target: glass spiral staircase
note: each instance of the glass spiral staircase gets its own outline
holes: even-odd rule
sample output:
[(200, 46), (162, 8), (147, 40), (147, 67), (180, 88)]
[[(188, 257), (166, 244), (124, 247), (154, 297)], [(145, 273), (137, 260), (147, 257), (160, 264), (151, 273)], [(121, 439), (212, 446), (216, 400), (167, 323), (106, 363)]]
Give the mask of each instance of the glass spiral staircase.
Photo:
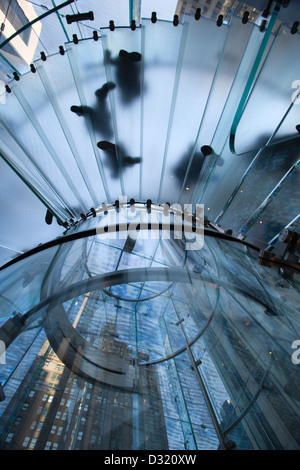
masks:
[[(2, 387), (0, 446), (5, 450), (13, 441), (15, 448), (102, 449), (298, 449), (300, 445), (299, 422), (299, 366), (292, 358), (292, 343), (300, 338), (298, 307), (299, 241), (291, 242), (294, 257), (278, 265), (272, 254), (259, 264), (259, 250), (282, 242), (282, 228), (296, 233), (299, 222), (299, 145), (297, 95), (291, 101), (291, 86), (298, 72), (299, 34), (291, 34), (290, 25), (276, 23), (281, 4), (277, 2), (265, 25), (249, 22), (240, 14), (216, 21), (197, 14), (178, 22), (161, 20), (155, 15), (119, 28), (113, 24), (96, 30), (86, 29), (82, 38), (64, 41), (58, 35), (55, 52), (34, 59), (29, 68), (17, 70), (2, 53), (3, 68), (14, 74), (14, 79), (7, 82), (0, 111), (0, 153), (5, 161), (44, 205), (48, 224), (54, 217), (65, 230), (62, 236), (6, 263), (1, 268), (1, 316), (0, 341), (6, 348), (0, 371)], [(187, 251), (187, 237), (179, 237), (172, 224), (179, 209), (204, 204), (204, 247)], [(122, 224), (140, 216), (146, 224), (155, 213), (159, 224), (167, 213), (171, 225), (168, 233), (159, 225), (134, 241)], [(44, 406), (38, 417), (30, 414), (31, 430), (24, 440), (15, 423), (31, 405), (31, 397)], [(47, 369), (53, 354), (64, 371), (56, 383), (49, 384)], [(69, 390), (67, 410), (58, 399), (61, 388)], [(37, 422), (54, 431), (46, 440)], [(112, 215), (118, 221), (112, 230), (98, 230), (109, 225)], [(47, 407), (40, 390), (52, 397)], [(68, 388), (62, 385), (67, 370)], [(104, 409), (110, 420), (104, 422)]]
[[(241, 18), (233, 16), (229, 23), (218, 26), (212, 19), (187, 17), (184, 23), (174, 27), (173, 22), (142, 20), (139, 28), (104, 28), (97, 32), (97, 40), (87, 39), (62, 44), (59, 52), (32, 62), (32, 71), (20, 75), (14, 71), (15, 79), (8, 85), (10, 92), (5, 91), (5, 105), (1, 107), (1, 154), (61, 221), (78, 220), (91, 209), (104, 202), (112, 203), (122, 195), (141, 201), (151, 200), (157, 203), (205, 203), (207, 217), (244, 236), (255, 232), (257, 240), (264, 245), (286, 225), (298, 226), (298, 133), (295, 127), (299, 124), (297, 97), (292, 103), (293, 84), (297, 75), (298, 34), (291, 34), (288, 26), (281, 24), (276, 34), (260, 30), (259, 26), (250, 22), (242, 24)], [(234, 134), (234, 150), (229, 144), (231, 130)], [(202, 154), (201, 147), (213, 149), (209, 155)], [(83, 112), (78, 114), (70, 110), (77, 106)], [(259, 186), (258, 172), (265, 181)], [(262, 214), (264, 219), (263, 230), (259, 225)], [(111, 87), (107, 93), (102, 89), (107, 85)], [(242, 107), (245, 96), (248, 104)], [(113, 144), (109, 149), (105, 142)]]

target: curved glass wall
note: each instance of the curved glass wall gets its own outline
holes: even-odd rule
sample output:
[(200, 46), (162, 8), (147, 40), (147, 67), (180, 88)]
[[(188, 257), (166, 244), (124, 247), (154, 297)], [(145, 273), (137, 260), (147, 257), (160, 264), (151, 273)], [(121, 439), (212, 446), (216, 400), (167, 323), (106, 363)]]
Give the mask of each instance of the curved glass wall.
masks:
[(182, 16), (188, 4), (170, 0), (151, 14), (148, 2), (98, 2), (85, 1), (89, 20), (67, 20), (79, 13), (76, 2), (67, 1), (59, 5), (50, 0), (39, 6), (20, 0), (9, 3), (1, 28), (0, 76), (4, 83), (0, 96), (0, 156), (45, 207), (47, 225), (55, 217), (64, 234), (9, 261), (0, 268), (0, 449), (50, 450), (93, 449), (117, 450), (300, 449), (299, 416), (299, 260), (299, 124), (297, 120), (299, 32), (296, 25), (282, 23), (282, 1), (275, 1), (268, 16), (247, 15), (245, 3), (229, 12), (228, 1), (209, 14), (194, 8), (191, 16)]
[[(202, 249), (187, 249), (186, 238), (166, 229), (150, 231), (141, 229), (136, 237), (119, 224), (125, 213), (128, 222), (157, 213), (163, 218), (163, 210), (154, 205), (150, 215), (146, 205), (137, 205), (134, 214), (130, 205), (123, 213), (109, 208), (84, 222), (73, 232), (79, 234), (97, 228), (95, 234), (49, 248), (4, 268), (0, 273), (2, 290), (1, 300), (6, 316), (1, 319), (1, 339), (7, 346), (1, 370), (2, 391), (6, 397), (1, 403), (1, 449), (172, 449), (299, 449), (300, 441), (297, 430), (300, 397), (298, 392), (299, 372), (293, 343), (299, 339), (299, 322), (297, 310), (297, 280), (281, 278), (277, 272), (259, 265), (257, 251), (238, 240), (217, 239), (217, 232), (206, 230)], [(117, 217), (118, 225), (111, 225), (114, 213)]]

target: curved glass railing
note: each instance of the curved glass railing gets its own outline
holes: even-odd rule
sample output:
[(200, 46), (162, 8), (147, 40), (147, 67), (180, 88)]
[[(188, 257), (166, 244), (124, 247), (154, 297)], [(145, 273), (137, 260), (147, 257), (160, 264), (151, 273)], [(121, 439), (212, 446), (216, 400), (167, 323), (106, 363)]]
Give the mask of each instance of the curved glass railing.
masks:
[[(92, 384), (99, 397), (108, 386), (115, 411), (119, 409), (118, 401), (128, 395), (125, 411), (130, 414), (136, 399), (139, 405), (134, 414), (138, 427), (129, 419), (128, 424), (134, 436), (130, 442), (120, 435), (118, 447), (122, 449), (167, 449), (211, 449), (233, 445), (240, 449), (298, 448), (300, 438), (294, 430), (300, 412), (297, 392), (298, 366), (292, 359), (292, 342), (297, 339), (299, 328), (297, 305), (296, 281), (283, 281), (278, 274), (259, 265), (257, 251), (243, 243), (216, 238), (217, 232), (205, 238), (203, 249), (186, 251), (185, 240), (175, 239), (172, 230), (167, 238), (162, 232), (141, 232), (134, 244), (128, 244), (128, 233), (102, 230), (113, 208), (106, 208), (95, 217), (89, 217), (73, 234), (80, 234), (85, 227), (85, 236), (48, 248), (12, 264), (0, 271), (2, 313), (0, 335), (7, 341), (6, 364), (1, 364), (1, 382), (6, 398), (0, 405), (3, 415), (1, 431), (1, 446), (5, 446), (7, 436), (15, 429), (14, 421), (30, 391), (34, 392), (32, 370), (35, 369), (34, 383), (47, 387), (42, 373), (54, 359), (68, 377), (73, 392), (69, 398), (74, 406), (73, 418), (77, 423), (85, 416), (89, 423), (93, 418), (84, 412), (77, 414), (77, 382)], [(65, 413), (65, 406), (59, 397), (65, 375), (60, 375), (50, 394)], [(160, 428), (155, 431), (142, 420), (146, 409), (149, 416), (155, 415)], [(49, 442), (65, 449), (70, 448), (71, 440), (62, 441), (55, 436)], [(113, 420), (104, 431), (110, 435), (115, 427)], [(94, 410), (104, 410), (108, 405), (100, 402)], [(137, 204), (136, 212), (148, 210), (145, 206)], [(163, 214), (163, 208), (153, 206), (153, 210)], [(86, 445), (78, 439), (76, 449)], [(72, 429), (72, 421), (67, 421), (67, 429)], [(92, 227), (98, 227), (98, 231), (91, 234)], [(101, 448), (100, 438), (94, 448)], [(112, 440), (106, 445), (115, 448)], [(141, 406), (146, 398), (148, 407)], [(104, 436), (99, 428), (96, 435)]]

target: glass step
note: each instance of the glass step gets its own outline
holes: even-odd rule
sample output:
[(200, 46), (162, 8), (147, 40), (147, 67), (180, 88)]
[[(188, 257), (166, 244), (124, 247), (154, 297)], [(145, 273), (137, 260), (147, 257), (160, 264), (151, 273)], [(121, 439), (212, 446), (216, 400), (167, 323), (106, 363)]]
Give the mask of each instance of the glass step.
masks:
[(172, 23), (160, 21), (154, 24), (149, 20), (143, 20), (142, 29), (142, 54), (144, 58), (142, 110), (142, 138), (141, 142), (142, 158), (141, 199), (149, 198), (156, 202), (159, 194), (160, 184), (160, 176), (164, 165), (170, 130), (170, 122), (172, 118), (173, 104), (176, 97), (176, 88), (180, 71), (180, 56), (184, 39), (183, 26), (174, 27)]
[(191, 199), (192, 203), (202, 202), (211, 208), (223, 201), (225, 190), (229, 192), (235, 188), (231, 186), (231, 179), (225, 177), (234, 164), (234, 171), (230, 171), (231, 177), (240, 171), (240, 165), (244, 165), (229, 150), (229, 136), (233, 119), (252, 67), (260, 47), (263, 37), (258, 27), (250, 23), (241, 26), (240, 18), (232, 18), (230, 25), (227, 39), (221, 59), (217, 69), (213, 85), (202, 120), (202, 124), (198, 139), (198, 149), (203, 145), (210, 145), (215, 153), (210, 158), (205, 160), (199, 181)]
[[(167, 201), (174, 202), (181, 200), (187, 203), (199, 177), (203, 161), (203, 156), (197, 145), (198, 132), (202, 131), (200, 146), (206, 144), (210, 144), (210, 135), (200, 126), (204, 124), (203, 118), (212, 87), (216, 70), (222, 55), (228, 32), (228, 27), (217, 28), (215, 22), (205, 18), (201, 18), (201, 22), (194, 21), (193, 16), (183, 27), (183, 36), (177, 65), (176, 78), (173, 91), (173, 100), (169, 120), (169, 125), (167, 139), (165, 146), (165, 156), (158, 197), (159, 202)], [(211, 122), (204, 122), (211, 130)]]
[[(141, 153), (141, 108), (142, 86), (142, 70), (143, 58), (141, 52), (141, 28), (133, 31), (129, 28), (117, 28), (116, 30), (102, 29), (101, 36), (106, 69), (107, 82), (114, 88), (109, 94), (109, 100), (111, 104), (114, 135), (112, 142), (116, 147), (115, 167), (111, 171), (111, 177), (119, 179), (122, 193), (139, 200), (140, 196), (140, 175), (142, 158)], [(106, 161), (114, 157), (110, 152), (104, 152)]]

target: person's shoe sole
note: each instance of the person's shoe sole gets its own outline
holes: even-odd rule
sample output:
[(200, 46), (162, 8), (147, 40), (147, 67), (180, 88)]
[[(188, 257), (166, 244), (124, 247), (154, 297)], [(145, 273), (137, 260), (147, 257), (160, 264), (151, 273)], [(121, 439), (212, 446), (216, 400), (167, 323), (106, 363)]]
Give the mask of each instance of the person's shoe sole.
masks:
[(82, 107), (76, 106), (71, 106), (70, 110), (74, 113), (76, 113), (78, 116), (82, 116), (83, 114), (83, 112)]
[(139, 62), (141, 59), (141, 54), (137, 52), (132, 52), (130, 53), (124, 50), (120, 50), (119, 55), (120, 58), (133, 62)]
[(109, 151), (116, 152), (116, 145), (111, 143), (112, 142), (105, 141), (101, 141), (97, 143), (97, 147), (101, 149), (101, 150), (105, 150)]

